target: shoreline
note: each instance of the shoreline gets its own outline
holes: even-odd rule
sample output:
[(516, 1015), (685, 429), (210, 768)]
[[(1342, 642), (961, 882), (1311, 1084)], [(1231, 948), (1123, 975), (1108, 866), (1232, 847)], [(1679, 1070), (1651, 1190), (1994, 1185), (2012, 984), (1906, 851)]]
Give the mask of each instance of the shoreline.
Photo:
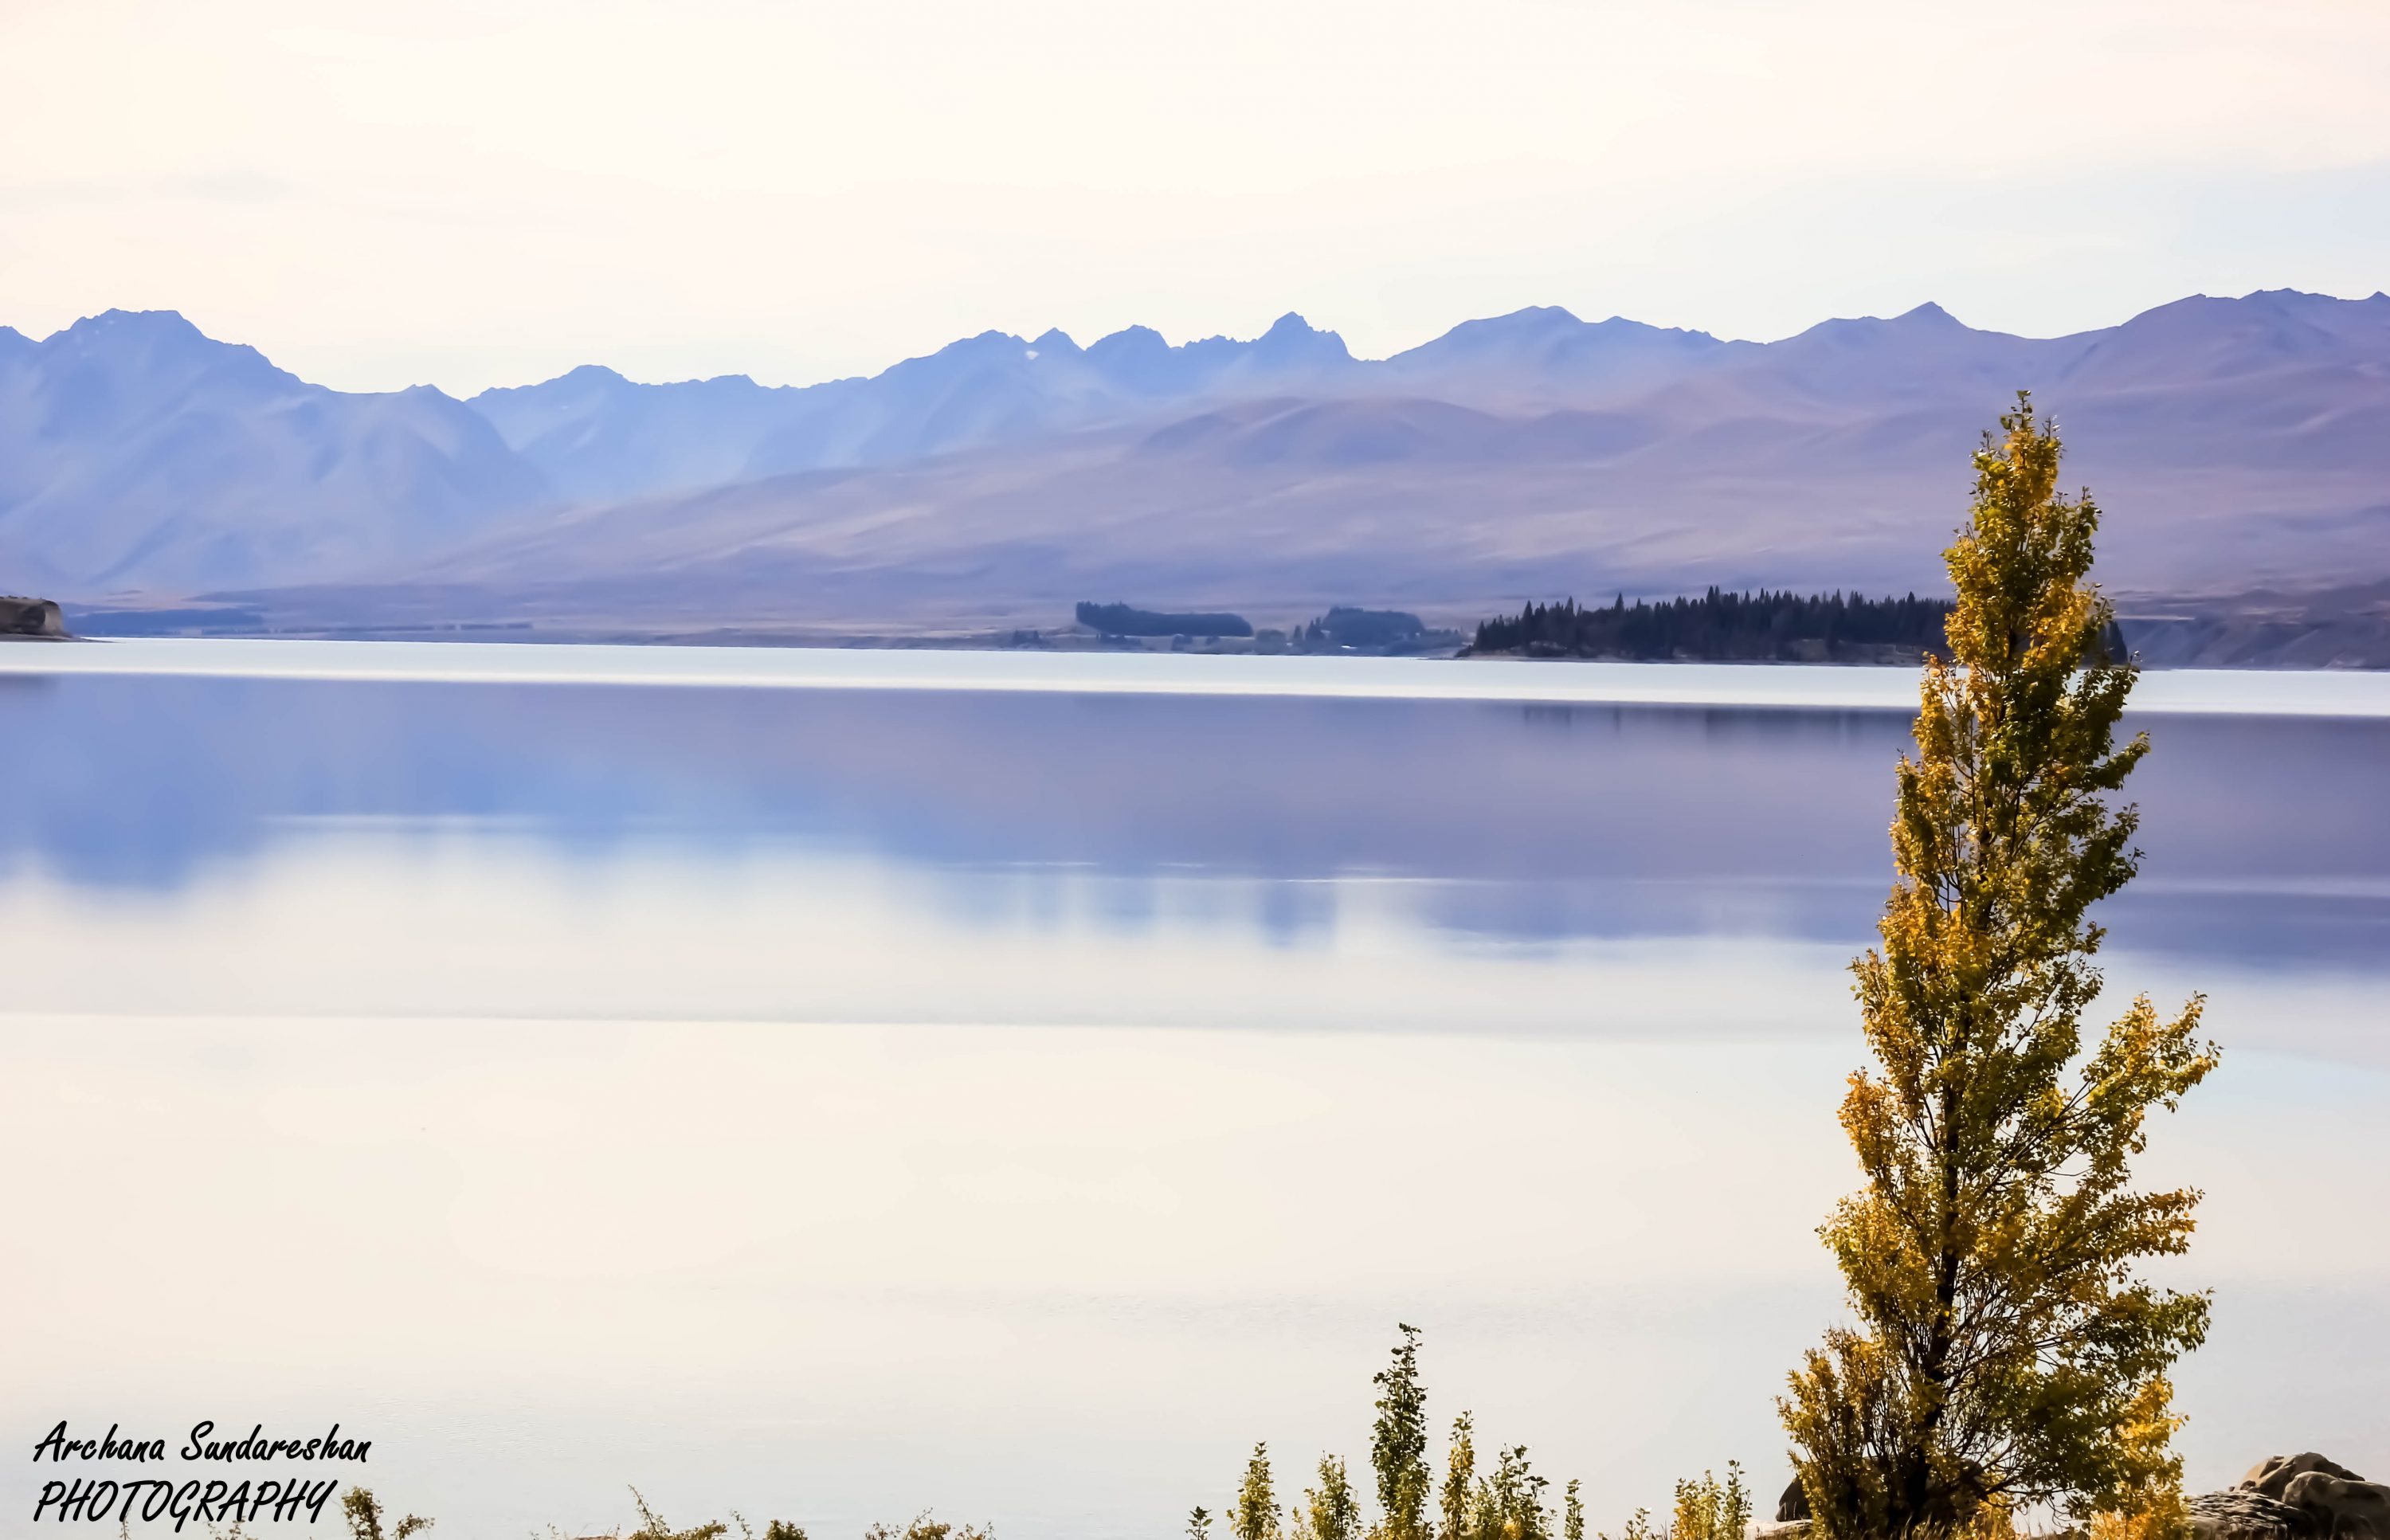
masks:
[[(441, 641), (95, 637), (101, 645), (40, 653), (0, 653), (0, 676), (153, 675), (350, 681), (1453, 700), (1557, 707), (1619, 706), (1915, 712), (1917, 671), (1876, 664), (1638, 662), (1311, 655), (1267, 656), (1119, 650), (818, 648), (468, 640)], [(2390, 716), (2390, 672), (2174, 669), (2145, 673), (2135, 714), (2265, 715), (2373, 718)]]
[[(1537, 655), (1527, 651), (1477, 652), (1471, 649), (1263, 648), (1249, 645), (1151, 645), (1063, 632), (964, 633), (793, 632), (732, 628), (686, 632), (533, 627), (529, 622), (506, 623), (111, 633), (104, 631), (52, 635), (0, 634), (0, 640), (123, 643), (336, 644), (523, 647), (527, 648), (861, 653), (957, 653), (1097, 657), (1163, 657), (1351, 661), (1356, 660), (1614, 667), (1913, 670), (1909, 661), (1879, 656), (1806, 659)], [(2390, 661), (2323, 662), (2153, 661), (2135, 650), (2144, 674), (2184, 672), (2250, 674), (2390, 674)]]

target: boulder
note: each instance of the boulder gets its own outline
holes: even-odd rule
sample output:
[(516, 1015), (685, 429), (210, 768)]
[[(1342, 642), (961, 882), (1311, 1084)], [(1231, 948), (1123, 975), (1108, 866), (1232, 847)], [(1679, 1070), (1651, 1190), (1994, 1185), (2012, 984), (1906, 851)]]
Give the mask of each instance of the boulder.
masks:
[(2284, 1488), (2284, 1501), (2306, 1513), (2314, 1521), (2319, 1534), (2332, 1540), (2390, 1540), (2390, 1485), (2348, 1479), (2318, 1469), (2293, 1476)]
[(2253, 1468), (2238, 1485), (2241, 1490), (2255, 1491), (2268, 1497), (2283, 1499), (2290, 1482), (2300, 1475), (2317, 1471), (2345, 1481), (2363, 1481), (2361, 1477), (2318, 1453), (2308, 1452), (2288, 1457), (2271, 1457)]
[(1774, 1516), (1780, 1524), (1808, 1521), (1813, 1517), (1804, 1484), (1797, 1474), (1780, 1497)]
[(2254, 1467), (2235, 1489), (2191, 1497), (2188, 1504), (2196, 1540), (2390, 1540), (2390, 1486), (2371, 1482), (2321, 1455), (2312, 1452), (2271, 1457)]

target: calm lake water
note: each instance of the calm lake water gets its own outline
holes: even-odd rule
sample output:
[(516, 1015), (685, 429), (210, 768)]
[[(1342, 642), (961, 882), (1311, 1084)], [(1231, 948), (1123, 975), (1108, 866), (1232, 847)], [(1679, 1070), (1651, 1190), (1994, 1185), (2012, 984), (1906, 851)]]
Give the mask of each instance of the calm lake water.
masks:
[[(789, 1516), (827, 1540), (928, 1507), (1020, 1536), (1173, 1535), (1194, 1503), (1221, 1507), (1253, 1441), (1269, 1439), (1290, 1490), (1323, 1450), (1364, 1460), (1373, 1373), (1399, 1318), (1424, 1326), (1433, 1416), (1474, 1410), (1484, 1443), (1524, 1441), (1553, 1478), (1583, 1477), (1597, 1528), (1665, 1500), (1672, 1479), (1740, 1458), (1772, 1496), (1784, 1469), (1769, 1397), (1837, 1305), (1814, 1226), (1856, 1176), (1831, 1110), (1862, 1047), (1842, 967), (1866, 943), (1890, 873), (1883, 829), (1913, 683), (1893, 671), (267, 643), (0, 648), (0, 1224), (12, 1246), (0, 1283), (0, 1406), (26, 1446), (59, 1418), (179, 1437), (196, 1420), (295, 1432), (335, 1420), (374, 1440), (370, 1482), (451, 1537), (604, 1531), (627, 1518), (631, 1482), (674, 1519)], [(2179, 1377), (2193, 1483), (2220, 1485), (2265, 1453), (2316, 1447), (2369, 1472), (2390, 1469), (2390, 1166), (2380, 1131), (2390, 1097), (2390, 676), (2165, 675), (2145, 681), (2144, 877), (2107, 909), (2114, 991), (2208, 995), (2226, 1066), (2154, 1138), (2148, 1170), (2208, 1191), (2199, 1246), (2168, 1277), (2217, 1291), (2215, 1335)], [(29, 1513), (36, 1480), (21, 1459), (0, 1474), (0, 1502)]]

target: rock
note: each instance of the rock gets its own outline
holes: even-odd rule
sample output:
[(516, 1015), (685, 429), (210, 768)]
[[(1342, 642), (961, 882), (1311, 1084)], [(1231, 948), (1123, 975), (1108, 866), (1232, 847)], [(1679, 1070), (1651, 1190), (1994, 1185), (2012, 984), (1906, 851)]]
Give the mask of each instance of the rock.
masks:
[(2255, 1491), (2268, 1497), (2283, 1499), (2289, 1483), (2297, 1476), (2311, 1472), (2319, 1472), (2346, 1481), (2362, 1482), (2363, 1478), (2318, 1453), (2309, 1452), (2289, 1457), (2272, 1456), (2253, 1468), (2238, 1485), (2240, 1489)]
[(2273, 1456), (2254, 1468), (2235, 1489), (2190, 1498), (2188, 1505), (2197, 1540), (2390, 1540), (2390, 1486), (2371, 1482), (2319, 1454), (2309, 1452), (2289, 1457)]
[(62, 637), (66, 635), (61, 610), (54, 601), (36, 598), (0, 597), (0, 636)]
[(2280, 1499), (2242, 1488), (2192, 1496), (2187, 1504), (2195, 1540), (2308, 1540), (2317, 1534), (2312, 1518), (2304, 1510)]
[(2284, 1501), (2307, 1514), (2315, 1522), (2319, 1534), (2335, 1540), (2390, 1540), (2390, 1485), (2345, 1478), (2319, 1469), (2292, 1476), (2284, 1489)]
[(1802, 1481), (1797, 1475), (1780, 1498), (1775, 1516), (1780, 1525), (1812, 1520), (1813, 1516)]

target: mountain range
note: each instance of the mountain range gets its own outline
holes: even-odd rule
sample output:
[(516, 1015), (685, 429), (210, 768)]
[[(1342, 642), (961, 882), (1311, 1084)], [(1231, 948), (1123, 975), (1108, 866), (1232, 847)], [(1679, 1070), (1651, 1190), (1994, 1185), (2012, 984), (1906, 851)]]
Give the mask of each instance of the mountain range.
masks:
[(1543, 307), (1473, 322), (1388, 359), (1356, 360), (1338, 336), (1288, 314), (1257, 338), (1173, 344), (1139, 327), (1092, 341), (986, 332), (865, 378), (772, 388), (741, 377), (642, 385), (598, 366), (459, 401), (431, 388), (354, 394), (311, 384), (168, 312), (108, 312), (38, 340), (0, 327), (0, 587), (129, 608), (225, 596), (301, 624), (524, 621), (568, 629), (777, 625), (882, 630), (1061, 622), (1077, 598), (1299, 614), (1347, 600), (1463, 618), (1529, 597), (1675, 593), (1718, 584), (1936, 591), (1939, 551), (1963, 511), (1970, 449), (2024, 388), (2067, 433), (2070, 477), (2091, 484), (2104, 508), (2101, 572), (2111, 589), (2160, 608), (2294, 605), (2390, 583), (2390, 296), (2354, 301), (2280, 290), (2174, 302), (2111, 327), (2048, 340), (1972, 329), (1930, 303), (1890, 319), (1833, 320), (1765, 345)]

